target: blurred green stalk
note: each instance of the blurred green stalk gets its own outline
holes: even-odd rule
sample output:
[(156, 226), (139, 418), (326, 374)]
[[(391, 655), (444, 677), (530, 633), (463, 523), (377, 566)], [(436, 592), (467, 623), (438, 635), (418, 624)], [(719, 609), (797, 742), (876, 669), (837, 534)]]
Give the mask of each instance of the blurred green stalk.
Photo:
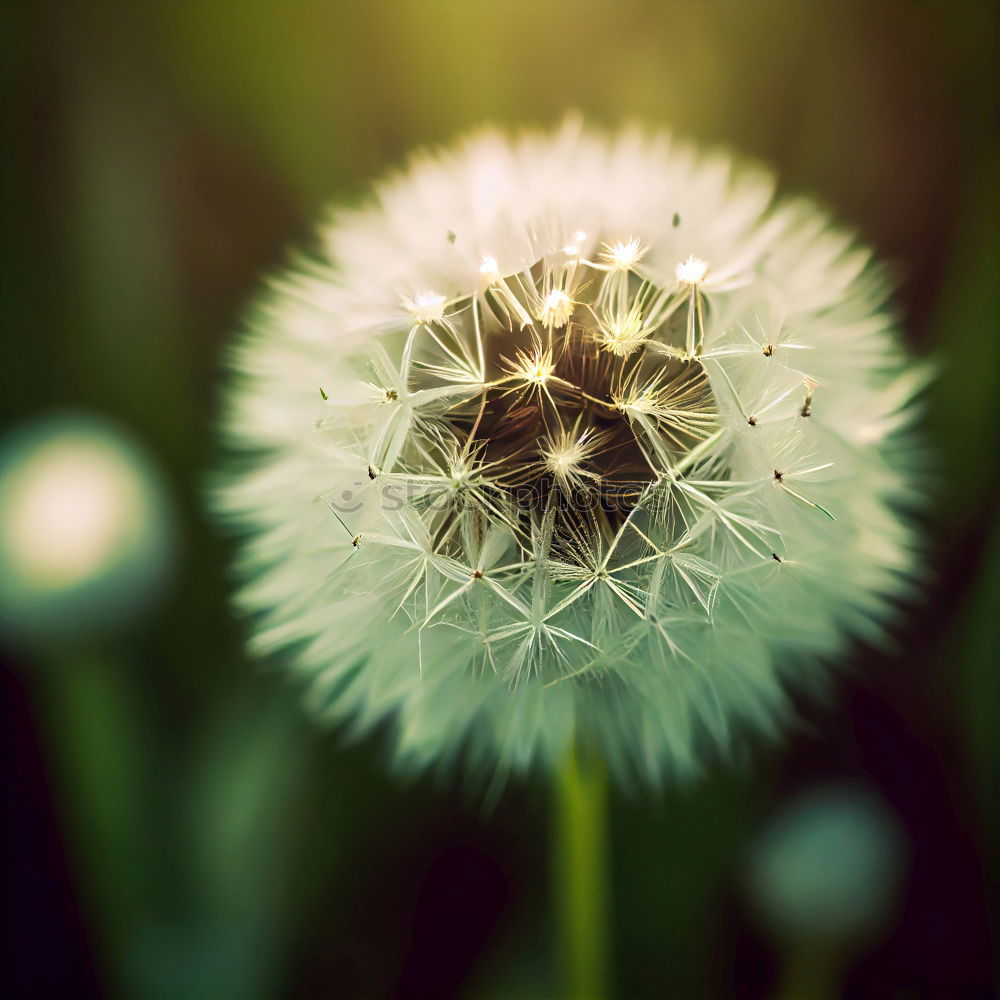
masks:
[(555, 922), (555, 962), (559, 996), (569, 1000), (601, 1000), (609, 995), (610, 968), (609, 953), (609, 890), (607, 868), (607, 773), (603, 761), (574, 747), (555, 776), (552, 857)]
[(832, 949), (814, 948), (804, 948), (786, 955), (785, 962), (775, 1000), (836, 1000), (840, 996), (838, 958)]
[(94, 932), (99, 978), (110, 997), (136, 996), (122, 961), (137, 927), (142, 925), (151, 894), (150, 876), (156, 869), (152, 819), (146, 806), (153, 779), (146, 738), (135, 721), (142, 716), (137, 707), (133, 679), (125, 665), (98, 651), (85, 649), (58, 654), (50, 660), (36, 705), (53, 784), (59, 819), (65, 834), (88, 925)]

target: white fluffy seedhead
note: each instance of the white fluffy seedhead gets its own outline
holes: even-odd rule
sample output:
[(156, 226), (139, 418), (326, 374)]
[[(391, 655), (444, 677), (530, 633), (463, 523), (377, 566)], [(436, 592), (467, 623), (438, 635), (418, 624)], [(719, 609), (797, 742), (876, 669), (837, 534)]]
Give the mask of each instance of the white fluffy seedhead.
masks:
[(233, 356), (237, 372), (226, 423), (230, 441), (253, 461), (221, 491), (221, 506), (245, 527), (243, 606), (256, 614), (256, 649), (290, 648), (317, 714), (363, 731), (391, 717), (400, 762), (417, 767), (452, 761), (503, 772), (556, 761), (575, 737), (596, 746), (623, 780), (692, 771), (710, 748), (727, 746), (735, 722), (769, 730), (786, 707), (785, 683), (810, 684), (853, 634), (875, 635), (911, 564), (909, 529), (896, 507), (909, 491), (904, 432), (914, 380), (884, 308), (888, 290), (869, 253), (807, 201), (773, 204), (771, 177), (698, 152), (664, 134), (588, 132), (573, 120), (552, 134), (479, 132), (448, 152), (422, 156), (380, 186), (367, 208), (339, 213), (323, 231), (320, 258), (276, 282)]

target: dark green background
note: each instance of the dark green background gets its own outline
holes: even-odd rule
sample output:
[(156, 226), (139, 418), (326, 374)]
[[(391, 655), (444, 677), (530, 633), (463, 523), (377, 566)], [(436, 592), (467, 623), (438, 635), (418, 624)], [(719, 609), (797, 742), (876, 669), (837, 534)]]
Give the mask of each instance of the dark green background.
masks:
[(897, 924), (847, 969), (842, 988), (851, 998), (990, 996), (989, 902), (1000, 871), (997, 764), (1000, 703), (996, 624), (1000, 555), (994, 518), (998, 391), (996, 12), (988, 2), (641, 3), (556, 0), (448, 3), (6, 2), (0, 15), (4, 79), (1, 419), (9, 426), (66, 406), (101, 412), (128, 426), (161, 463), (181, 514), (176, 574), (164, 601), (127, 632), (4, 654), (5, 805), (4, 996), (165, 998), (540, 997), (550, 993), (546, 792), (541, 783), (513, 786), (489, 816), (474, 797), (446, 783), (403, 786), (385, 772), (377, 739), (353, 748), (311, 726), (284, 678), (246, 659), (243, 626), (227, 612), (229, 546), (203, 511), (204, 476), (218, 458), (214, 427), (222, 350), (265, 271), (279, 267), (329, 200), (350, 199), (415, 145), (439, 142), (480, 121), (552, 123), (571, 107), (604, 124), (633, 117), (772, 162), (785, 190), (814, 193), (894, 264), (905, 331), (915, 350), (941, 364), (925, 420), (939, 462), (926, 526), (931, 572), (922, 600), (907, 613), (893, 654), (859, 650), (828, 705), (804, 704), (804, 722), (781, 747), (761, 747), (692, 788), (613, 804), (614, 956), (621, 997), (771, 996), (779, 958), (755, 929), (738, 892), (740, 860), (755, 826), (796, 789), (829, 780), (859, 780), (882, 791), (906, 825), (914, 859)]

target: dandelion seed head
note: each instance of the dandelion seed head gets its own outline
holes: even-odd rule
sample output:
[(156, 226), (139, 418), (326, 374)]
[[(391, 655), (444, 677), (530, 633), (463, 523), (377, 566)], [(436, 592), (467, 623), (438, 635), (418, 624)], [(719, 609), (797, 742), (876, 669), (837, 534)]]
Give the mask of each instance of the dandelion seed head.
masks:
[[(591, 132), (570, 120), (554, 136), (479, 134), (447, 152), (414, 161), (377, 205), (342, 214), (325, 236), (337, 288), (304, 274), (276, 286), (259, 325), (237, 347), (225, 433), (246, 458), (219, 492), (218, 507), (247, 533), (240, 605), (254, 615), (254, 649), (289, 651), (317, 715), (364, 732), (391, 718), (399, 766), (416, 769), (459, 760), (468, 771), (507, 772), (554, 766), (577, 737), (597, 746), (621, 781), (660, 783), (667, 775), (693, 774), (744, 731), (773, 731), (790, 709), (785, 688), (820, 683), (827, 663), (858, 634), (876, 637), (913, 565), (913, 530), (896, 508), (913, 491), (908, 401), (916, 386), (887, 311), (883, 275), (814, 205), (773, 202), (772, 182), (762, 170), (727, 169), (663, 135)], [(700, 249), (670, 271), (680, 231)], [(476, 271), (458, 246), (490, 247)], [(676, 205), (698, 204), (677, 229)], [(400, 302), (392, 288), (426, 290)]]

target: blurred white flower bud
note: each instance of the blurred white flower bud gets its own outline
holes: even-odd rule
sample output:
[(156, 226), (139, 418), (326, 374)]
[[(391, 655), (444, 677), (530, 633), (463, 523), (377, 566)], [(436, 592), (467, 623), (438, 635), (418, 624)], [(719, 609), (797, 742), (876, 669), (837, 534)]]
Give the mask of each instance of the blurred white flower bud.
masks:
[(172, 562), (173, 513), (156, 471), (142, 451), (111, 423), (91, 416), (67, 415), (40, 419), (16, 429), (0, 441), (0, 632), (13, 641), (59, 643), (92, 632), (124, 625), (160, 591)]
[(834, 950), (863, 943), (885, 928), (898, 902), (901, 881), (908, 864), (908, 846), (900, 823), (880, 797), (861, 787), (826, 787), (807, 792), (781, 808), (760, 833), (747, 860), (746, 882), (754, 907), (764, 925), (781, 943), (796, 947), (821, 945)]

